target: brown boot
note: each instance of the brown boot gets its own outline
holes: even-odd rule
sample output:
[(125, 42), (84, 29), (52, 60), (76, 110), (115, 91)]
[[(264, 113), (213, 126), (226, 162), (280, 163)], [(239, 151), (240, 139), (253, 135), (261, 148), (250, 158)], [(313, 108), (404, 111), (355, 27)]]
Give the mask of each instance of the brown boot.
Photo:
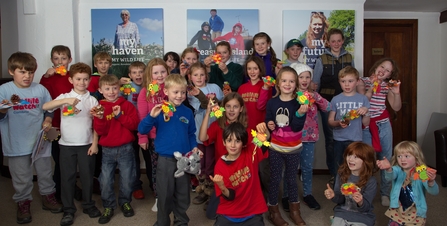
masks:
[(213, 194), (214, 190), (215, 187), (213, 182), (212, 181), (208, 181), (207, 179), (206, 185), (204, 191), (205, 194), (209, 196), (211, 196)]
[(278, 204), (274, 206), (268, 206), (268, 211), (269, 211), (268, 215), (268, 219), (273, 225), (278, 226), (288, 226), (289, 224), (283, 219), (279, 210)]
[(300, 212), (300, 203), (298, 202), (294, 203), (289, 203), (290, 209), (290, 216), (291, 220), (296, 224), (294, 225), (301, 226), (305, 226), (306, 224), (302, 218)]
[(59, 213), (63, 211), (63, 206), (59, 203), (57, 201), (55, 197), (55, 193), (47, 195), (42, 195), (42, 208), (45, 210), (50, 210), (50, 212), (55, 213)]
[(31, 200), (25, 200), (23, 201), (19, 201), (17, 204), (18, 207), (17, 212), (17, 218), (16, 220), (18, 224), (22, 224), (29, 223), (32, 221), (32, 217), (30, 211), (30, 206)]

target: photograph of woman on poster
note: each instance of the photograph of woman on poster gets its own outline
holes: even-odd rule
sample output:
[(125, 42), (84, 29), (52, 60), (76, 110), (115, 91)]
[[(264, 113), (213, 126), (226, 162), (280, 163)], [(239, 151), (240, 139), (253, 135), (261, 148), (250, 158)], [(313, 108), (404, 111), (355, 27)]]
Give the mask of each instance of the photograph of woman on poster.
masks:
[(137, 48), (138, 45), (140, 45), (140, 37), (138, 28), (137, 24), (134, 23), (130, 21), (130, 12), (125, 9), (121, 11), (120, 15), (123, 22), (117, 25), (115, 34), (114, 47), (117, 49), (128, 49)]
[(303, 51), (305, 55), (306, 59), (306, 64), (313, 69), (315, 64), (316, 59), (323, 53), (324, 53), (325, 43), (327, 32), (329, 26), (329, 22), (323, 12), (311, 12), (310, 22), (308, 27), (307, 36), (300, 41), (304, 46)]

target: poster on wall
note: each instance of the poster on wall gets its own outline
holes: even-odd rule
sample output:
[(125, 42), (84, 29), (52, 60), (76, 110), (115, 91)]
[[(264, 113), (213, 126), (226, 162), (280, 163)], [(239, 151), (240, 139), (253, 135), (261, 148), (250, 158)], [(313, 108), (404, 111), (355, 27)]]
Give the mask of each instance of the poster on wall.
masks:
[(215, 50), (215, 45), (221, 41), (225, 41), (229, 42), (232, 49), (232, 56), (231, 60), (235, 63), (243, 65), (246, 58), (253, 53), (252, 42), (254, 35), (259, 32), (259, 14), (258, 10), (248, 9), (187, 9), (187, 45), (196, 48), (199, 52), (201, 61), (210, 55), (213, 55)]
[[(298, 39), (303, 46), (301, 54), (298, 59), (299, 62), (305, 63), (312, 68), (314, 67), (316, 59), (325, 52), (325, 47), (328, 47), (326, 41), (327, 32), (332, 28), (338, 28), (343, 32), (345, 37), (343, 47), (344, 45), (345, 50), (354, 55), (355, 25), (355, 10), (326, 10), (322, 11), (304, 10), (283, 10), (283, 40), (284, 48), (287, 48), (288, 42), (292, 39)], [(283, 53), (283, 61), (287, 59), (287, 55)]]
[(153, 58), (158, 57), (162, 58), (164, 53), (163, 44), (163, 9), (156, 8), (134, 9), (91, 9), (92, 29), (92, 58), (97, 52), (104, 51), (110, 54), (112, 58), (112, 66), (108, 73), (117, 75), (119, 77), (128, 75), (128, 66), (135, 61), (141, 61), (145, 64)]

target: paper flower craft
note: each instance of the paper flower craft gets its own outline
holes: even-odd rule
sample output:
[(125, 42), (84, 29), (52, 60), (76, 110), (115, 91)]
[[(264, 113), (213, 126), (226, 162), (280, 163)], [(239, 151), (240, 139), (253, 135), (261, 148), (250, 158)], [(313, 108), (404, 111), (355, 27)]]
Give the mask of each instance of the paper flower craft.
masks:
[(342, 121), (346, 122), (350, 122), (348, 121), (353, 120), (360, 117), (360, 115), (359, 115), (357, 110), (353, 109), (348, 112), (342, 117)]
[(162, 109), (164, 116), (164, 121), (167, 122), (168, 122), (173, 115), (173, 114), (176, 110), (175, 106), (171, 104), (171, 103), (167, 101), (163, 101), (162, 108)]
[(379, 85), (379, 81), (377, 79), (373, 82), (373, 86), (372, 89), (373, 93), (376, 93), (378, 89)]
[(13, 106), (19, 105), (30, 104), (28, 101), (21, 99), (18, 95), (14, 94), (13, 94), (10, 99), (10, 100), (5, 99), (0, 102), (0, 109), (7, 109), (12, 107)]
[(120, 86), (120, 91), (123, 92), (124, 95), (130, 95), (132, 93), (136, 92), (136, 89), (131, 86), (131, 84), (123, 84), (121, 88)]
[(57, 74), (59, 74), (63, 76), (65, 76), (67, 74), (67, 70), (64, 65), (58, 65), (55, 69)]
[(398, 86), (398, 83), (401, 81), (390, 79), (387, 84), (387, 88), (388, 86), (389, 88)]
[(212, 58), (214, 62), (214, 63), (219, 64), (220, 63), (222, 59), (220, 54), (217, 53), (213, 55)]
[(210, 100), (212, 107), (210, 115), (210, 117), (214, 117), (219, 118), (223, 116), (223, 112), (225, 111), (224, 107), (220, 107), (219, 105), (214, 103), (212, 99), (210, 99)]
[(315, 100), (309, 92), (305, 91), (306, 92), (299, 91), (295, 94), (297, 94), (297, 101), (302, 105), (312, 105), (315, 101)]
[(343, 185), (342, 183), (341, 189), (341, 193), (346, 196), (348, 196), (361, 191), (361, 189), (353, 183), (344, 183)]
[(92, 110), (95, 114), (99, 115), (103, 115), (104, 113), (104, 107), (102, 105), (98, 105), (94, 107), (93, 106)]
[(229, 82), (228, 81), (224, 81), (223, 86), (223, 91), (225, 92), (226, 91), (231, 92), (231, 88)]
[(159, 91), (160, 90), (160, 86), (158, 85), (157, 81), (152, 81), (152, 83), (148, 85), (146, 96), (152, 95), (150, 96), (152, 96), (156, 95)]
[(269, 76), (264, 76), (266, 77), (262, 77), (263, 82), (267, 85), (270, 86), (274, 86), (276, 83), (276, 81), (273, 77)]
[(267, 134), (263, 133), (260, 133), (254, 130), (251, 130), (251, 135), (252, 133), (253, 138), (252, 142), (257, 146), (260, 147), (264, 146), (269, 147), (271, 142), (267, 141)]
[(69, 105), (68, 106), (64, 106), (62, 110), (62, 115), (65, 116), (74, 116), (74, 115), (79, 113), (80, 111), (80, 110), (73, 106)]

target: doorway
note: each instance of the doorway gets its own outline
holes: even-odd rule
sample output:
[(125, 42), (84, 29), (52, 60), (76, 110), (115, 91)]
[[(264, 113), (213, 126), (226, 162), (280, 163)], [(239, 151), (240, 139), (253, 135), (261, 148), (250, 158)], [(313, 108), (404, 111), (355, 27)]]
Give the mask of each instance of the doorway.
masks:
[(398, 78), (401, 82), (400, 88), (402, 103), (402, 107), (400, 111), (394, 112), (388, 105), (388, 109), (393, 129), (393, 146), (404, 140), (411, 140), (416, 141), (416, 124), (417, 96), (417, 45), (418, 21), (414, 19), (401, 19), (397, 20), (389, 19), (364, 19), (364, 76), (369, 76), (367, 73), (374, 63), (378, 60), (385, 57), (390, 57), (395, 60), (400, 70)]

